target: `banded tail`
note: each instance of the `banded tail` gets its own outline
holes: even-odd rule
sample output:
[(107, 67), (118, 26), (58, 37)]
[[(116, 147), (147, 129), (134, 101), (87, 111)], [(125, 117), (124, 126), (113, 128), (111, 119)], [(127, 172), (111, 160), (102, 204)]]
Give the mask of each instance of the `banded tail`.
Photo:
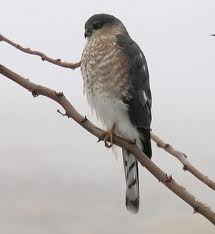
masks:
[[(140, 198), (139, 191), (139, 181), (138, 166), (138, 162), (134, 156), (127, 151), (123, 149), (122, 150), (123, 158), (124, 168), (126, 183), (126, 205), (127, 209), (133, 213), (137, 213), (139, 209), (139, 196)], [(144, 152), (151, 160), (152, 155), (151, 142), (150, 135), (150, 131), (146, 132), (144, 132), (145, 134), (145, 140), (141, 140), (142, 145), (143, 145)]]
[(136, 159), (133, 155), (129, 154), (129, 152), (123, 149), (122, 148), (123, 160), (124, 164), (124, 168), (126, 183), (126, 205), (127, 209), (133, 213), (137, 213), (139, 209), (139, 182), (138, 167), (138, 163)]

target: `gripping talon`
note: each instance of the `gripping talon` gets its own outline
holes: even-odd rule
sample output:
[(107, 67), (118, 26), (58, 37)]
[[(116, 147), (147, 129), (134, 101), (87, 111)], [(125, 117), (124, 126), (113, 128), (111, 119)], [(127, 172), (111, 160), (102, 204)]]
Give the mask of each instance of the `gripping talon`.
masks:
[(114, 130), (116, 126), (116, 123), (114, 123), (111, 129), (106, 131), (99, 136), (99, 138), (98, 142), (102, 140), (104, 140), (105, 146), (105, 147), (110, 148), (113, 146), (113, 142)]

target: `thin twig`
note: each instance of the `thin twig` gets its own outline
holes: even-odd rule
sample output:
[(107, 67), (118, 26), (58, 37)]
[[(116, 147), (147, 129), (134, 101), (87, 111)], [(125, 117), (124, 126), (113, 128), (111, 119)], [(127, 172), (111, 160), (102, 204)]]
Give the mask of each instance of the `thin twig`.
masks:
[(205, 184), (214, 190), (215, 190), (215, 182), (206, 176), (202, 173), (189, 162), (186, 155), (182, 152), (179, 151), (175, 149), (169, 144), (165, 142), (156, 135), (155, 133), (151, 132), (151, 139), (155, 142), (156, 142), (158, 147), (162, 148), (170, 154), (177, 158), (182, 164), (185, 171), (188, 171)]
[(41, 52), (34, 50), (29, 49), (31, 48), (25, 48), (18, 44), (12, 41), (5, 37), (1, 34), (0, 35), (0, 41), (3, 41), (18, 49), (19, 50), (28, 54), (36, 55), (40, 57), (41, 57), (42, 61), (47, 61), (53, 64), (63, 67), (72, 69), (76, 69), (76, 68), (80, 67), (81, 63), (82, 62), (73, 63), (65, 62), (60, 59), (54, 59)]
[[(143, 166), (150, 171), (151, 174), (153, 175), (169, 189), (182, 199), (194, 209), (194, 213), (198, 213), (202, 215), (212, 223), (215, 225), (215, 213), (207, 206), (203, 203), (199, 201), (182, 186), (177, 183), (171, 176), (167, 176), (167, 174), (163, 171), (152, 161), (134, 144), (132, 144), (120, 137), (114, 135), (114, 144), (127, 150), (132, 153)], [(95, 136), (99, 137), (104, 131), (100, 129), (94, 125), (85, 117), (78, 113), (72, 105), (66, 98), (64, 95), (57, 95), (56, 96), (57, 92), (46, 87), (35, 84), (24, 78), (0, 64), (0, 72), (3, 76), (7, 77), (31, 92), (33, 92), (38, 95), (42, 95), (47, 97), (55, 101), (61, 105), (64, 109), (67, 116), (75, 121), (89, 132)]]

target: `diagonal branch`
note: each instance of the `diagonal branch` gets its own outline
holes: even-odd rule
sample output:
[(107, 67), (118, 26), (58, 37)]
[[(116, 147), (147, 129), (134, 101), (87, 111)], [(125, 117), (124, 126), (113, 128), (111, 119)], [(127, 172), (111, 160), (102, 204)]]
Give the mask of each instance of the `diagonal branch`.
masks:
[[(177, 151), (170, 145), (166, 143), (155, 134), (151, 131), (151, 136), (152, 140), (156, 142), (158, 146), (162, 148), (177, 158), (182, 163), (184, 167), (183, 168), (188, 171), (201, 181), (207, 185), (214, 190), (215, 190), (215, 182), (213, 181), (203, 174), (190, 163), (187, 159), (185, 154), (181, 152)], [(73, 63), (63, 62), (59, 59), (53, 59), (49, 57), (43, 53), (38, 51), (32, 50), (29, 48), (25, 48), (18, 44), (12, 41), (0, 34), (0, 41), (3, 41), (24, 52), (30, 54), (36, 55), (41, 57), (43, 61), (45, 60), (56, 65), (57, 65), (68, 68), (75, 69), (81, 66), (81, 62)]]
[[(163, 171), (154, 163), (134, 144), (132, 144), (120, 137), (114, 135), (114, 144), (131, 152), (135, 156), (142, 166), (143, 166), (162, 183), (170, 190), (182, 199), (194, 209), (194, 213), (198, 213), (202, 215), (212, 223), (215, 225), (215, 213), (207, 206), (203, 203), (198, 200), (191, 194), (182, 186), (177, 183), (171, 176), (167, 176), (167, 174)], [(65, 111), (65, 115), (71, 118), (93, 135), (99, 137), (104, 131), (94, 125), (85, 117), (78, 113), (72, 105), (61, 92), (57, 92), (43, 86), (35, 84), (26, 79), (12, 71), (0, 64), (0, 72), (3, 76), (7, 77), (31, 92), (35, 96), (41, 95), (49, 98), (57, 102), (63, 107)]]
[(201, 181), (214, 190), (215, 190), (215, 182), (206, 176), (202, 173), (189, 162), (186, 155), (183, 153), (175, 149), (169, 144), (165, 142), (156, 135), (155, 133), (151, 132), (151, 139), (155, 142), (156, 142), (158, 147), (162, 148), (170, 154), (177, 158), (182, 164), (185, 171), (188, 171)]
[(47, 61), (53, 64), (63, 67), (72, 69), (76, 69), (76, 68), (80, 67), (81, 62), (73, 63), (65, 62), (60, 59), (54, 59), (41, 52), (34, 50), (29, 49), (31, 48), (25, 48), (18, 44), (12, 41), (5, 37), (1, 34), (0, 35), (0, 41), (3, 41), (18, 49), (19, 50), (28, 54), (36, 55), (40, 57), (43, 61)]

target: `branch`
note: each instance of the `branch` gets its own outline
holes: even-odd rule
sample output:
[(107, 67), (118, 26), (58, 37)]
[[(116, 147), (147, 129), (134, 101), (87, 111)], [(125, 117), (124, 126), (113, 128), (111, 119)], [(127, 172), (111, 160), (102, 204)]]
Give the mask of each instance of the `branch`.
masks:
[(25, 48), (18, 44), (12, 41), (0, 34), (0, 41), (3, 41), (18, 49), (19, 50), (28, 54), (36, 55), (40, 57), (41, 57), (42, 61), (47, 61), (53, 64), (63, 67), (72, 69), (76, 69), (76, 68), (80, 67), (81, 62), (73, 63), (65, 62), (60, 59), (54, 59), (49, 57), (45, 54), (41, 52), (34, 50), (29, 49), (31, 48)]
[(215, 182), (203, 174), (197, 169), (188, 161), (187, 156), (183, 153), (173, 148), (170, 144), (166, 143), (155, 134), (156, 133), (151, 132), (151, 139), (155, 142), (156, 142), (158, 147), (162, 148), (170, 154), (177, 158), (182, 164), (185, 171), (188, 171), (201, 181), (214, 190), (215, 190)]
[[(156, 142), (158, 147), (162, 148), (177, 158), (184, 165), (183, 169), (186, 170), (190, 172), (196, 177), (204, 183), (214, 190), (215, 190), (215, 183), (206, 176), (196, 169), (187, 159), (185, 154), (181, 152), (177, 151), (170, 145), (161, 140), (158, 136), (152, 132), (151, 131), (151, 136), (152, 140)], [(74, 63), (62, 62), (61, 59), (53, 59), (49, 57), (43, 53), (38, 51), (32, 50), (29, 48), (25, 48), (18, 44), (12, 41), (0, 34), (0, 41), (3, 41), (22, 51), (26, 53), (35, 55), (40, 56), (43, 61), (47, 61), (56, 65), (57, 65), (68, 68), (75, 69), (79, 67), (80, 67), (81, 62)], [(212, 34), (211, 36), (215, 36), (215, 35)]]
[[(182, 186), (177, 183), (171, 176), (167, 176), (167, 174), (163, 171), (154, 163), (134, 144), (130, 143), (126, 140), (118, 136), (114, 136), (114, 144), (131, 152), (136, 158), (140, 163), (143, 166), (150, 171), (151, 174), (153, 175), (170, 190), (182, 199), (194, 209), (194, 213), (198, 213), (202, 215), (212, 223), (215, 225), (215, 213), (207, 206), (203, 203), (199, 201)], [(41, 95), (49, 98), (55, 101), (61, 105), (65, 109), (65, 114), (61, 113), (69, 118), (71, 118), (93, 135), (99, 137), (104, 131), (94, 125), (85, 117), (78, 113), (72, 105), (61, 92), (57, 92), (43, 86), (35, 84), (24, 78), (0, 64), (0, 72), (3, 76), (7, 77), (31, 92), (35, 96)]]

